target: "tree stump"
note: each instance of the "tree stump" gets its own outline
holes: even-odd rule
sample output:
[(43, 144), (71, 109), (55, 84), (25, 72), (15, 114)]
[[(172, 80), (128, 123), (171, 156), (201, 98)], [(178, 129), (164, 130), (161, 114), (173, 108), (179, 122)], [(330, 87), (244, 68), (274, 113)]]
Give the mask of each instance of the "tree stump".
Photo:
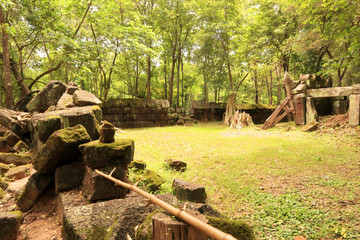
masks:
[[(186, 223), (166, 213), (162, 212), (157, 214), (153, 216), (152, 221), (152, 239), (155, 240), (205, 240), (209, 239), (205, 234)], [(207, 220), (204, 216), (197, 212), (189, 210), (185, 211), (204, 222), (207, 222)]]

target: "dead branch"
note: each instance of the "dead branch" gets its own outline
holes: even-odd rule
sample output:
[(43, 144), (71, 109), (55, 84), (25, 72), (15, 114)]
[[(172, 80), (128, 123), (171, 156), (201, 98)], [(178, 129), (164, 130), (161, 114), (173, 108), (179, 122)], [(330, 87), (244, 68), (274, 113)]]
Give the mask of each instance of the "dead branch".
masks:
[(162, 208), (172, 215), (184, 221), (192, 226), (198, 230), (215, 239), (220, 240), (237, 240), (234, 237), (221, 231), (220, 230), (209, 225), (203, 222), (182, 210), (178, 209), (163, 201), (153, 195), (148, 193), (133, 185), (124, 182), (110, 176), (96, 169), (95, 168), (95, 173), (108, 179), (114, 182), (118, 185), (129, 189), (143, 196), (148, 199), (154, 204)]

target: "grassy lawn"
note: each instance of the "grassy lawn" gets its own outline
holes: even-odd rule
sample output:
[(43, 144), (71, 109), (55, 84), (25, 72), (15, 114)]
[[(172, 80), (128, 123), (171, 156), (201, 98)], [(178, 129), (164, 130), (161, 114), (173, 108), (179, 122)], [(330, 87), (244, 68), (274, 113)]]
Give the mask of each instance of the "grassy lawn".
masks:
[[(172, 127), (127, 130), (120, 134), (120, 138), (131, 138), (135, 140), (135, 158), (146, 162), (148, 169), (156, 170), (166, 181), (162, 187), (162, 192), (170, 192), (173, 179), (178, 178), (188, 181), (201, 183), (205, 185), (208, 198), (207, 202), (226, 216), (245, 220), (253, 226), (258, 239), (293, 239), (294, 236), (301, 235), (309, 239), (360, 239), (360, 172), (359, 135), (350, 136), (341, 134), (305, 133), (299, 130), (285, 131), (286, 127), (262, 131), (257, 127), (235, 130), (218, 123), (213, 123), (187, 127), (176, 126)], [(164, 160), (168, 158), (185, 161), (188, 165), (187, 171), (180, 173), (168, 170), (164, 166)]]

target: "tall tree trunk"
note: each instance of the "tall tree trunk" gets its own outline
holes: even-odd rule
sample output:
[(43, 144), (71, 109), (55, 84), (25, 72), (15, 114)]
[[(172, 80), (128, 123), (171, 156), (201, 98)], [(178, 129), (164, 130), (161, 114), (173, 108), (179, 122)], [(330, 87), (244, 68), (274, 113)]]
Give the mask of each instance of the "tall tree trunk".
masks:
[(273, 73), (271, 69), (270, 71), (270, 76), (269, 91), (269, 104), (272, 105), (273, 100), (272, 89), (273, 85), (272, 87), (273, 83)]
[(204, 100), (206, 104), (208, 102), (208, 98), (207, 85), (207, 75), (204, 69)]
[(176, 60), (177, 60), (176, 57), (176, 48), (177, 44), (174, 44), (173, 48), (172, 57), (172, 63), (171, 74), (169, 82), (169, 98), (170, 108), (172, 104), (173, 93), (173, 89), (174, 75)]
[(3, 80), (5, 91), (5, 104), (7, 108), (12, 109), (13, 109), (14, 105), (13, 97), (13, 93), (11, 77), (10, 57), (9, 56), (9, 38), (8, 34), (6, 30), (5, 19), (2, 6), (0, 4), (0, 22), (2, 30), (2, 42), (3, 56), (3, 60), (4, 76)]
[(147, 79), (147, 99), (151, 99), (150, 85), (151, 77), (151, 58), (150, 53), (147, 58), (147, 74), (148, 72), (147, 76), (148, 74)]
[(181, 51), (180, 46), (179, 48), (178, 58), (177, 67), (177, 88), (176, 105), (176, 109), (180, 108), (179, 107), (180, 87), (180, 73)]
[(255, 94), (255, 104), (259, 104), (259, 93), (258, 82), (257, 71), (255, 67), (254, 72), (254, 78)]
[(167, 58), (165, 55), (164, 64), (164, 80), (165, 78), (164, 85), (164, 99), (167, 99)]
[(138, 97), (138, 90), (139, 74), (139, 60), (137, 55), (136, 58), (136, 70), (135, 75), (136, 73), (135, 80), (135, 96)]
[(184, 106), (184, 67), (183, 58), (181, 58), (181, 81), (182, 85), (181, 86), (182, 92), (181, 96), (182, 100), (182, 109)]

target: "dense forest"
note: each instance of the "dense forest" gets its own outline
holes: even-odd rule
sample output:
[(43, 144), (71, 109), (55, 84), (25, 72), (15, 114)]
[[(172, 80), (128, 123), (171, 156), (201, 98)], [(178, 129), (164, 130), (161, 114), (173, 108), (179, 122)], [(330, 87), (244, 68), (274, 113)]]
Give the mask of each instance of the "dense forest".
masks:
[(174, 108), (186, 107), (191, 100), (202, 100), (210, 102), (227, 102), (229, 95), (239, 103), (265, 103), (276, 104), (284, 97), (282, 79), (286, 70), (296, 79), (301, 73), (315, 73), (332, 79), (335, 86), (344, 86), (359, 83), (360, 69), (360, 1), (352, 0), (155, 0), (1, 0), (0, 9), (1, 35), (1, 65), (0, 73), (2, 78), (1, 105), (12, 109), (19, 100), (34, 93), (51, 80), (73, 82), (104, 100), (111, 97), (168, 99)]

